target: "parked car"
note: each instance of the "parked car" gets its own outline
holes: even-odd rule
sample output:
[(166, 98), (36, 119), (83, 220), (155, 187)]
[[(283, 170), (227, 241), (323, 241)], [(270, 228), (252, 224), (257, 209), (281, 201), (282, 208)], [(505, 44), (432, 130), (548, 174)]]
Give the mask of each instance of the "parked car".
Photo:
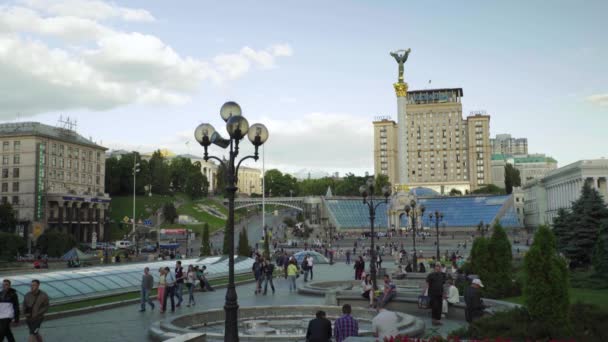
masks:
[(127, 240), (119, 240), (121, 241), (116, 241), (115, 246), (119, 249), (127, 249), (131, 247), (132, 246), (132, 242)]
[(150, 253), (156, 252), (156, 247), (157, 246), (148, 244), (149, 245), (145, 245), (142, 249), (141, 247), (141, 252)]

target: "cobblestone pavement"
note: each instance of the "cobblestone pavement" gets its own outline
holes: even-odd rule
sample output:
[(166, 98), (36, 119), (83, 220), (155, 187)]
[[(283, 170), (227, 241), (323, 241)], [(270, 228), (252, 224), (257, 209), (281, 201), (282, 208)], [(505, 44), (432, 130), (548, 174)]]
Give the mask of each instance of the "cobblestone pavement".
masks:
[[(185, 307), (185, 303), (172, 314), (168, 312), (164, 314), (160, 314), (157, 307), (155, 311), (138, 312), (139, 304), (127, 306), (44, 322), (40, 331), (45, 341), (50, 342), (58, 341), (125, 342), (148, 341), (148, 327), (154, 322), (173, 315), (179, 315), (209, 309), (221, 309), (224, 303), (225, 289), (219, 289), (214, 292), (199, 292), (195, 294), (196, 306), (192, 307)], [(269, 288), (267, 296), (254, 294), (254, 284), (246, 284), (237, 287), (239, 306), (244, 307), (268, 305), (323, 304), (324, 297), (304, 296), (289, 292), (288, 282), (279, 276), (275, 281), (276, 292), (273, 296)], [(352, 266), (341, 263), (330, 265), (316, 265), (314, 269), (314, 281), (321, 280), (331, 280), (350, 279), (354, 277)], [(25, 324), (13, 329), (17, 341), (27, 341), (27, 328)], [(438, 331), (444, 334), (459, 327), (461, 323), (445, 320), (444, 325), (440, 327)], [(427, 322), (427, 327), (431, 327), (430, 316), (422, 318)], [(303, 282), (303, 277), (299, 277), (298, 283)], [(312, 311), (309, 316), (315, 316)], [(41, 287), (44, 291), (44, 283)]]

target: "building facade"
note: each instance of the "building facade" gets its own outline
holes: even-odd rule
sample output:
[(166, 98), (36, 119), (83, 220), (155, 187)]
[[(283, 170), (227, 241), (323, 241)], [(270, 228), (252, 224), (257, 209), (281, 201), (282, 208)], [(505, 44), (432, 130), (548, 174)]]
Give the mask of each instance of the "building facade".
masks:
[[(461, 99), (464, 93), (461, 88), (407, 91), (407, 124), (408, 144), (407, 152), (409, 188), (426, 187), (434, 190), (441, 194), (446, 194), (455, 189), (465, 193), (482, 185), (491, 183), (489, 128), (490, 117), (484, 113), (474, 113), (463, 120)], [(390, 152), (389, 132), (394, 131), (400, 132), (392, 121), (374, 121), (374, 162), (376, 171), (382, 173), (382, 166), (384, 161), (389, 174), (402, 172), (391, 170), (390, 166), (397, 165), (398, 155), (403, 152), (397, 151), (395, 158)], [(387, 147), (383, 149), (381, 143), (381, 128), (386, 128), (386, 139)]]
[(375, 175), (383, 174), (387, 176), (390, 184), (399, 184), (398, 171), (398, 163), (397, 156), (398, 154), (397, 123), (389, 118), (385, 117), (379, 117), (373, 122), (374, 128), (374, 169)]
[(545, 156), (544, 154), (517, 155), (493, 154), (491, 159), (492, 177), (493, 184), (500, 187), (504, 188), (505, 172), (505, 167), (507, 163), (513, 165), (520, 173), (521, 184), (524, 185), (533, 181), (533, 180), (542, 178), (551, 171), (557, 169), (557, 162), (554, 158)]
[(543, 224), (552, 224), (553, 220), (557, 215), (558, 210), (562, 208), (566, 209), (570, 209), (573, 202), (577, 200), (580, 196), (581, 189), (586, 182), (597, 190), (603, 197), (607, 204), (608, 196), (607, 182), (608, 176), (608, 160), (602, 159), (596, 159), (594, 160), (582, 160), (554, 170), (549, 172), (545, 177), (533, 181), (522, 187), (524, 193), (524, 210), (525, 218), (524, 222), (527, 227), (536, 227)]
[(2, 146), (2, 175), (0, 199), (4, 202), (10, 202), (15, 210), (23, 236), (34, 240), (46, 230), (57, 230), (73, 235), (78, 241), (89, 242), (94, 238), (101, 241), (104, 237), (107, 213), (111, 199), (105, 192), (105, 148), (81, 136), (70, 128), (59, 128), (35, 122), (0, 123), (0, 138)]
[(497, 134), (496, 138), (490, 139), (492, 154), (524, 155), (528, 154), (528, 145), (527, 138), (512, 138), (510, 134)]

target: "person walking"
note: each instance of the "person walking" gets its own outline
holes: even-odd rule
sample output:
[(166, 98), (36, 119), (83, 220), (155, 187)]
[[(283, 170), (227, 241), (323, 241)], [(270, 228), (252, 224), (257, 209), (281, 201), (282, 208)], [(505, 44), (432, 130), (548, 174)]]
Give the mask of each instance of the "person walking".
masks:
[(149, 272), (149, 268), (145, 266), (144, 270), (144, 274), (142, 276), (141, 289), (141, 293), (140, 312), (146, 311), (146, 303), (150, 304), (151, 310), (154, 310), (154, 304), (150, 298), (150, 294), (153, 288), (154, 281), (153, 277)]
[(481, 298), (481, 288), (485, 286), (479, 278), (473, 280), (470, 286), (465, 289), (464, 297), (466, 306), (465, 313), (465, 318), (468, 323), (471, 323), (475, 320), (483, 316), (483, 312), (487, 306), (483, 302)]
[(160, 313), (164, 313), (165, 311), (165, 303), (166, 281), (166, 276), (165, 269), (161, 267), (159, 270), (159, 283), (157, 289), (157, 299), (159, 300), (160, 312)]
[(193, 293), (194, 291), (196, 280), (196, 272), (193, 266), (194, 265), (189, 265), (188, 268), (185, 278), (185, 284), (187, 288), (188, 292), (188, 302), (187, 307), (193, 306), (196, 304), (195, 301)]
[(342, 311), (343, 315), (335, 321), (334, 326), (334, 334), (336, 342), (340, 342), (344, 341), (347, 337), (354, 336), (358, 336), (358, 321), (351, 316), (352, 309), (349, 304), (343, 304)]
[(255, 260), (252, 266), (252, 272), (254, 276), (256, 284), (256, 288), (254, 292), (254, 294), (262, 293), (261, 292), (262, 271), (262, 264), (263, 260), (260, 256), (256, 256)]
[(49, 299), (47, 294), (39, 289), (40, 288), (40, 284), (39, 280), (35, 279), (31, 281), (31, 291), (26, 294), (24, 298), (23, 305), (26, 321), (29, 331), (29, 335), (28, 342), (42, 342), (43, 340), (39, 331), (44, 318), (44, 314), (48, 311), (49, 305)]
[(292, 289), (295, 291), (297, 290), (296, 283), (296, 278), (298, 274), (298, 269), (295, 260), (291, 260), (287, 268), (287, 273), (289, 280), (289, 289), (291, 293)]
[(183, 302), (183, 292), (184, 280), (185, 276), (181, 263), (182, 262), (178, 260), (176, 263), (175, 272), (175, 277), (176, 281), (175, 290), (178, 301), (176, 307), (180, 307), (182, 302)]
[(306, 342), (330, 342), (332, 335), (331, 323), (326, 317), (326, 313), (323, 311), (318, 311), (316, 314), (316, 318), (310, 321), (308, 327), (306, 335)]
[(432, 325), (442, 325), (441, 318), (442, 308), (444, 288), (445, 279), (445, 275), (442, 271), (441, 265), (438, 261), (434, 266), (434, 271), (428, 275), (426, 279), (428, 292), (428, 296), (430, 297), (430, 304), (432, 311)]
[(351, 253), (349, 249), (347, 249), (346, 252), (346, 264), (350, 264)]
[(167, 299), (169, 298), (171, 302), (171, 312), (173, 313), (175, 310), (175, 305), (174, 301), (176, 284), (176, 280), (169, 267), (165, 267), (165, 271), (166, 277), (165, 279), (166, 283), (166, 290), (164, 294), (163, 306), (166, 311), (167, 303)]
[(312, 256), (311, 255), (307, 255), (306, 259), (307, 263), (308, 270), (310, 274), (310, 280), (313, 280), (313, 264), (314, 260)]
[(2, 285), (2, 289), (0, 292), (0, 342), (3, 342), (5, 338), (10, 342), (16, 342), (11, 330), (11, 321), (14, 321), (15, 325), (19, 323), (20, 314), (18, 296), (16, 291), (11, 286), (11, 281), (8, 279), (4, 279)]
[(270, 283), (273, 295), (275, 292), (275, 288), (273, 282), (273, 278), (274, 266), (269, 260), (265, 260), (263, 267), (264, 285), (263, 295), (267, 295), (268, 283)]

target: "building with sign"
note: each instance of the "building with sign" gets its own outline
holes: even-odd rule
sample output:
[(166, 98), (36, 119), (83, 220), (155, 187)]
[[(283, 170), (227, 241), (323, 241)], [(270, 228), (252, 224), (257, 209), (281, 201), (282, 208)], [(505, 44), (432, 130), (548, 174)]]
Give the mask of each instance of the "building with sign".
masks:
[[(398, 183), (396, 178), (391, 179), (389, 165), (396, 165), (401, 154), (406, 153), (407, 173), (407, 184), (410, 188), (423, 187), (432, 189), (441, 194), (446, 194), (455, 189), (465, 193), (491, 182), (489, 128), (490, 116), (483, 112), (473, 112), (463, 119), (462, 106), (463, 89), (459, 88), (446, 88), (408, 91), (406, 95), (406, 107), (407, 113), (405, 121), (396, 123), (396, 129), (389, 122), (374, 121), (374, 164), (380, 166), (375, 169), (376, 173), (382, 173), (382, 164), (387, 165), (389, 178), (392, 184)], [(394, 155), (389, 153), (389, 132), (393, 129), (401, 134), (407, 134), (407, 151), (399, 151)], [(387, 149), (376, 149), (376, 145), (382, 146), (382, 139), (386, 139)], [(405, 133), (398, 126), (406, 126)], [(402, 93), (397, 92), (398, 98), (403, 98)], [(399, 169), (397, 173), (404, 172)], [(381, 131), (386, 126), (386, 131)], [(386, 137), (381, 136), (386, 132)]]
[(0, 124), (0, 144), (2, 144), (2, 170), (0, 200), (11, 203), (23, 228), (24, 236), (35, 239), (46, 230), (53, 229), (74, 235), (78, 241), (91, 242), (94, 234), (99, 241), (104, 238), (104, 230), (110, 198), (105, 192), (105, 148), (81, 136), (73, 130), (73, 125), (68, 121), (64, 127), (55, 127), (35, 122), (25, 122)]

